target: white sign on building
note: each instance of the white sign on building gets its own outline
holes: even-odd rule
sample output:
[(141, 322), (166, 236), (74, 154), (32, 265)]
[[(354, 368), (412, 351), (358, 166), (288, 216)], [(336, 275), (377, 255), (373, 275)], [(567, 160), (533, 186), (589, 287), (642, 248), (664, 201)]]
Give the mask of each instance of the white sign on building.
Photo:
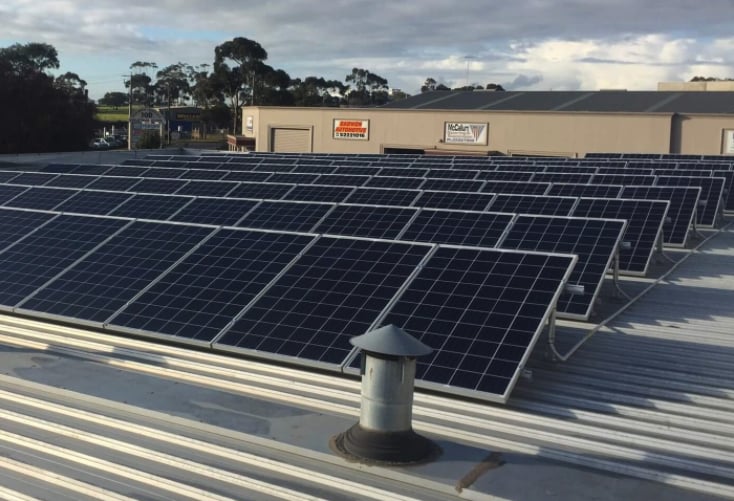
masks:
[(729, 155), (734, 155), (734, 129), (724, 129), (723, 134), (724, 134), (722, 148), (722, 154)]
[(484, 145), (488, 145), (488, 123), (473, 123), (451, 122), (445, 122), (444, 143), (455, 144)]

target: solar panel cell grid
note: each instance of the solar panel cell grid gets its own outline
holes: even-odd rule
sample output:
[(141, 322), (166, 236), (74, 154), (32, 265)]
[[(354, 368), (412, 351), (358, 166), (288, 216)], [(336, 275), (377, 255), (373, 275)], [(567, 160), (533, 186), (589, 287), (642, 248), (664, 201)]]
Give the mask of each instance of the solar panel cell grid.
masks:
[(237, 198), (266, 199), (279, 199), (297, 186), (293, 184), (271, 183), (247, 183), (243, 182), (237, 187), (229, 193), (228, 197)]
[(380, 323), (400, 326), (434, 350), (429, 356), (417, 358), (416, 385), (426, 387), (451, 387), (453, 392), (481, 393), (487, 398), (503, 401), (507, 398), (551, 310), (552, 305), (574, 261), (573, 256), (553, 256), (461, 248), (442, 247), (437, 250)]
[(175, 221), (200, 224), (223, 225), (223, 226), (234, 225), (259, 202), (252, 200), (221, 198), (203, 198), (196, 198), (187, 205), (170, 217), (170, 221)]
[(176, 191), (175, 194), (179, 195), (202, 196), (214, 196), (225, 197), (239, 186), (239, 183), (227, 181), (213, 181), (191, 180)]
[(259, 204), (242, 219), (237, 225), (243, 227), (300, 232), (308, 232), (333, 208), (334, 204), (322, 203), (309, 203), (266, 201)]
[(278, 233), (231, 230), (221, 230), (168, 273), (152, 287), (110, 320), (111, 325), (162, 334), (199, 342), (211, 342), (257, 294), (303, 250), (314, 237)]
[(484, 211), (494, 198), (495, 194), (479, 193), (445, 192), (440, 191), (423, 191), (419, 197), (412, 205), (418, 207), (463, 210)]
[(137, 184), (143, 180), (137, 177), (99, 177), (87, 186), (88, 189), (97, 190), (122, 191), (127, 191), (133, 188)]
[(61, 174), (50, 180), (45, 183), (44, 186), (52, 187), (71, 188), (75, 188), (80, 189), (84, 188), (96, 180), (98, 176), (68, 174)]
[(425, 181), (425, 179), (418, 177), (384, 177), (380, 176), (378, 177), (373, 177), (363, 185), (366, 187), (383, 188), (406, 189), (420, 189)]
[(406, 226), (417, 213), (417, 209), (412, 208), (384, 207), (361, 205), (337, 205), (313, 231), (319, 233), (374, 238), (394, 239), (399, 236)]
[(62, 274), (19, 306), (24, 309), (94, 322), (103, 322), (133, 298), (163, 272), (175, 263), (211, 232), (211, 228), (137, 221), (133, 223)]
[(221, 348), (253, 350), (279, 356), (298, 357), (300, 362), (309, 361), (321, 364), (342, 364), (352, 349), (348, 339), (366, 332), (427, 254), (430, 247), (417, 244), (323, 237), (311, 247), (252, 305), (217, 342), (216, 346)]
[(80, 191), (63, 203), (57, 206), (57, 210), (65, 212), (94, 215), (107, 215), (116, 208), (134, 195), (129, 193), (94, 191)]
[(388, 189), (372, 188), (357, 188), (346, 198), (345, 203), (376, 205), (385, 205), (410, 206), (415, 199), (421, 194), (421, 190)]
[(622, 190), (622, 185), (607, 185), (585, 184), (574, 184), (554, 183), (548, 193), (548, 195), (561, 196), (586, 197), (613, 198), (618, 197)]
[(418, 215), (408, 226), (401, 238), (402, 240), (435, 243), (485, 247), (495, 247), (502, 236), (506, 232), (515, 216), (511, 214), (503, 213), (472, 212), (423, 209)]
[(42, 210), (51, 210), (63, 203), (66, 200), (78, 193), (78, 190), (65, 189), (61, 188), (53, 188), (31, 187), (9, 200), (5, 202), (5, 206), (20, 208), (24, 208)]
[(298, 185), (280, 199), (286, 200), (307, 201), (330, 202), (339, 203), (344, 201), (351, 193), (356, 188), (352, 187), (316, 185)]
[(114, 216), (142, 219), (148, 219), (165, 221), (193, 200), (191, 197), (185, 197), (161, 195), (154, 195), (138, 194), (131, 197), (108, 214)]
[(518, 195), (498, 194), (488, 206), (488, 210), (496, 212), (505, 212), (529, 214), (560, 215), (569, 215), (577, 201), (577, 197), (562, 197), (539, 195)]

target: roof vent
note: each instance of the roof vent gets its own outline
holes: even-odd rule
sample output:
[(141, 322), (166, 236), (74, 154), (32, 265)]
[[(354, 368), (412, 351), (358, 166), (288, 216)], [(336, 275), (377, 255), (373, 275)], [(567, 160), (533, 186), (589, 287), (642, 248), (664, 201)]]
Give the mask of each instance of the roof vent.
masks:
[(344, 432), (332, 438), (330, 445), (336, 453), (349, 459), (378, 464), (391, 465), (415, 464), (428, 462), (440, 454), (440, 448), (428, 439), (414, 432), (412, 428), (412, 410), (416, 357), (431, 353), (432, 349), (393, 324), (350, 339), (350, 343), (362, 350), (361, 373), (362, 377), (360, 421)]

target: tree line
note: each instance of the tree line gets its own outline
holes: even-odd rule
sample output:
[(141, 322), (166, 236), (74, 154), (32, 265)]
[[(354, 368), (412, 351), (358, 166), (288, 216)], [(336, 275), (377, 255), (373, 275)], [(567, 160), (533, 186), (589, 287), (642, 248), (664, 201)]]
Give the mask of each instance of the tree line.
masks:
[[(322, 107), (354, 106), (359, 107), (379, 106), (409, 96), (399, 91), (389, 92), (388, 79), (366, 69), (354, 67), (345, 77), (343, 82), (316, 76), (293, 78), (285, 71), (267, 64), (268, 52), (257, 42), (244, 37), (238, 37), (215, 46), (213, 63), (193, 65), (181, 62), (161, 68), (153, 61), (137, 61), (131, 64), (129, 76), (124, 82), (125, 91), (109, 91), (97, 103), (114, 107), (133, 105), (156, 107), (190, 104), (202, 108), (201, 118), (205, 123), (237, 132), (241, 123), (240, 110), (243, 105)], [(60, 67), (57, 49), (46, 43), (29, 43), (0, 48), (0, 104), (12, 120), (4, 120), (0, 126), (0, 153), (60, 151), (75, 151), (85, 148), (99, 124), (95, 122), (95, 104), (88, 99), (87, 84), (79, 75), (70, 72), (54, 77), (50, 72)], [(450, 89), (432, 78), (427, 78), (420, 92)], [(465, 86), (454, 90), (484, 89), (480, 86)], [(486, 89), (504, 90), (496, 84), (487, 84)]]

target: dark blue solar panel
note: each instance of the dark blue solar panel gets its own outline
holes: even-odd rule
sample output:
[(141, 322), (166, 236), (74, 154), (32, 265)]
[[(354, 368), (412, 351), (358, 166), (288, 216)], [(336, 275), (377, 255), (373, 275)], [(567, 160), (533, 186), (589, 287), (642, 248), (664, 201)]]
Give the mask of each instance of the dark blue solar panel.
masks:
[(371, 167), (347, 166), (342, 165), (340, 166), (336, 166), (332, 173), (334, 174), (351, 175), (365, 175), (369, 176), (378, 174), (380, 170), (379, 168)]
[(616, 167), (610, 167), (600, 166), (597, 171), (598, 174), (615, 175), (624, 175), (647, 176), (654, 175), (654, 171), (652, 168), (648, 168)]
[(88, 189), (97, 190), (122, 191), (126, 191), (132, 188), (142, 180), (141, 178), (133, 177), (101, 177), (86, 186)]
[(54, 217), (56, 214), (30, 211), (7, 209), (0, 209), (0, 251), (24, 236), (31, 232)]
[(322, 185), (356, 186), (363, 186), (370, 178), (370, 176), (364, 175), (331, 174), (325, 174), (318, 177), (316, 183)]
[(57, 207), (59, 211), (83, 214), (98, 215), (107, 215), (113, 210), (133, 195), (129, 193), (94, 191), (81, 191)]
[(44, 186), (51, 187), (72, 188), (76, 188), (80, 189), (84, 188), (97, 179), (97, 176), (70, 174), (61, 174), (46, 182)]
[(141, 177), (152, 178), (161, 178), (174, 179), (180, 177), (188, 171), (186, 169), (159, 167), (151, 167), (145, 171), (140, 175)]
[[(76, 164), (52, 163), (41, 168), (41, 171), (49, 173), (70, 173), (74, 170), (80, 165)], [(109, 169), (109, 166), (106, 168)]]
[(190, 168), (185, 170), (185, 172), (180, 175), (180, 179), (201, 180), (219, 180), (225, 177), (228, 173), (227, 171), (223, 170), (201, 169), (195, 168)]
[(286, 172), (301, 174), (315, 174), (319, 175), (324, 174), (329, 174), (333, 173), (337, 168), (333, 166), (315, 165), (295, 165), (292, 169)]
[(315, 185), (298, 185), (282, 197), (283, 200), (309, 201), (328, 202), (341, 203), (351, 194), (355, 187)]
[(328, 203), (284, 201), (264, 201), (258, 205), (239, 222), (237, 226), (244, 227), (300, 232), (309, 232), (335, 205)]
[(419, 207), (464, 210), (481, 211), (485, 210), (489, 204), (494, 198), (495, 194), (433, 191), (424, 191), (413, 205)]
[(129, 221), (79, 216), (61, 215), (0, 254), (0, 304), (13, 307), (37, 289), (94, 248), (125, 225)]
[(382, 207), (365, 205), (337, 205), (313, 231), (319, 233), (323, 233), (371, 238), (378, 238), (393, 239), (397, 238), (409, 222), (417, 214), (417, 208)]
[(70, 173), (76, 174), (95, 175), (103, 175), (108, 171), (113, 168), (108, 165), (77, 165)]
[(417, 359), (416, 385), (435, 389), (451, 387), (452, 393), (462, 393), (476, 397), (478, 392), (485, 398), (504, 401), (509, 395), (531, 351), (551, 312), (555, 301), (574, 261), (573, 256), (555, 256), (463, 248), (443, 247), (436, 251), (380, 323), (399, 326), (432, 348), (432, 354)]
[(618, 174), (619, 175), (605, 174), (597, 174), (592, 177), (591, 184), (607, 184), (629, 186), (650, 186), (655, 184), (656, 178), (655, 176)]
[(724, 200), (723, 204), (725, 210), (729, 211), (734, 210), (734, 191), (732, 188), (734, 184), (734, 171), (728, 170), (716, 170), (712, 172), (712, 177), (721, 177), (725, 179), (724, 188)]
[(342, 364), (351, 351), (350, 338), (366, 332), (430, 250), (430, 246), (405, 243), (322, 237), (310, 248), (253, 304), (216, 343), (217, 348), (250, 350), (262, 354), (297, 357), (300, 363)]
[(682, 176), (659, 176), (657, 179), (657, 185), (662, 186), (697, 187), (701, 188), (699, 203), (696, 214), (696, 223), (702, 226), (713, 227), (717, 221), (717, 217), (720, 213), (720, 203), (723, 198), (725, 178)]
[(58, 174), (53, 173), (31, 172), (25, 172), (13, 177), (11, 182), (14, 184), (18, 184), (34, 186), (40, 186), (45, 184), (58, 176)]
[(568, 282), (584, 286), (584, 294), (562, 293), (558, 302), (557, 309), (559, 316), (587, 320), (590, 315), (606, 272), (611, 268), (612, 259), (619, 245), (626, 221), (607, 219), (597, 219), (539, 216), (519, 216), (500, 245), (503, 248), (522, 250), (574, 254), (578, 255), (578, 261)]
[(175, 179), (162, 179), (148, 178), (140, 181), (128, 190), (138, 193), (167, 194), (173, 194), (190, 181)]
[(136, 158), (132, 159), (128, 159), (121, 161), (121, 165), (144, 166), (149, 166), (153, 164), (155, 160), (151, 159), (141, 159)]
[(225, 197), (240, 185), (237, 182), (217, 181), (191, 180), (174, 193), (178, 195)]
[(30, 189), (30, 188), (23, 186), (4, 185), (0, 185), (0, 204), (4, 205), (15, 197), (24, 192)]
[(577, 197), (564, 197), (537, 195), (522, 195), (498, 194), (487, 209), (496, 212), (505, 212), (529, 214), (558, 215), (569, 215), (577, 201)]
[(345, 203), (383, 205), (410, 206), (415, 199), (421, 194), (420, 190), (391, 189), (369, 188), (357, 188), (353, 193), (346, 198)]
[(372, 178), (364, 184), (365, 187), (382, 188), (405, 189), (419, 189), (425, 181), (425, 179), (417, 177), (384, 177), (381, 176)]
[(279, 183), (302, 184), (312, 184), (321, 176), (317, 174), (303, 173), (274, 173), (269, 175), (268, 182), (271, 183)]
[(481, 191), (484, 183), (483, 181), (468, 180), (440, 179), (427, 179), (421, 187), (423, 190), (444, 191), (452, 191), (475, 192)]
[(170, 221), (175, 221), (191, 223), (229, 226), (234, 225), (258, 203), (256, 200), (212, 198), (201, 197), (193, 200), (181, 210), (170, 217)]
[(268, 183), (251, 183), (243, 182), (227, 196), (234, 198), (269, 199), (280, 199), (287, 193), (297, 186), (292, 184)]
[(426, 178), (437, 179), (466, 179), (470, 180), (477, 179), (483, 179), (476, 176), (481, 172), (477, 170), (461, 169), (437, 168), (431, 168), (425, 176)]
[(620, 196), (622, 198), (627, 198), (651, 200), (666, 200), (670, 202), (665, 224), (663, 226), (663, 241), (667, 244), (677, 246), (685, 246), (689, 232), (694, 220), (694, 215), (697, 207), (701, 189), (697, 187), (686, 188), (682, 187), (647, 186), (629, 186), (624, 188)]
[(588, 173), (582, 173), (570, 172), (566, 173), (562, 172), (543, 172), (541, 173), (535, 173), (532, 179), (533, 182), (560, 183), (590, 183), (593, 175)]
[(42, 210), (49, 210), (53, 209), (80, 191), (76, 190), (59, 188), (52, 188), (32, 187), (6, 202), (5, 206), (20, 208), (24, 208)]
[(265, 172), (234, 171), (230, 171), (224, 176), (223, 180), (232, 181), (258, 182), (262, 182), (267, 180), (271, 178), (272, 174)]
[(221, 230), (168, 273), (153, 286), (109, 321), (112, 326), (163, 334), (200, 342), (211, 342), (266, 285), (272, 280), (312, 241), (314, 237), (277, 233), (234, 230)]
[(572, 215), (579, 217), (622, 219), (627, 220), (627, 226), (621, 240), (629, 245), (622, 246), (619, 251), (619, 266), (620, 272), (645, 276), (664, 224), (669, 204), (667, 201), (599, 198), (581, 198)]
[(401, 240), (460, 245), (469, 246), (494, 247), (508, 228), (515, 214), (503, 214), (484, 212), (474, 212), (451, 210), (443, 210), (423, 209), (413, 221), (409, 224), (407, 230), (400, 236)]
[(541, 195), (545, 194), (551, 188), (551, 183), (520, 182), (508, 181), (491, 181), (487, 180), (481, 192), (491, 193)]
[(20, 305), (21, 308), (38, 312), (94, 322), (103, 322), (155, 280), (162, 273), (174, 264), (212, 232), (212, 228), (172, 224), (136, 221), (96, 249)]
[(561, 196), (586, 197), (613, 198), (618, 197), (622, 190), (622, 185), (609, 185), (587, 184), (574, 184), (554, 183), (548, 193), (548, 195)]
[(427, 176), (429, 169), (410, 167), (412, 168), (398, 168), (384, 167), (379, 170), (378, 177), (382, 178), (387, 177), (423, 178)]
[(138, 194), (131, 197), (111, 212), (108, 214), (112, 216), (126, 217), (138, 219), (149, 219), (165, 221), (193, 200), (189, 197), (164, 195)]
[(0, 171), (0, 183), (6, 183), (10, 181), (17, 176), (21, 173), (17, 171)]
[(534, 172), (520, 171), (485, 171), (479, 173), (477, 179), (492, 181), (530, 181), (533, 177), (535, 173)]
[(114, 166), (109, 168), (105, 171), (104, 176), (109, 176), (139, 177), (149, 169), (145, 167), (123, 166)]

